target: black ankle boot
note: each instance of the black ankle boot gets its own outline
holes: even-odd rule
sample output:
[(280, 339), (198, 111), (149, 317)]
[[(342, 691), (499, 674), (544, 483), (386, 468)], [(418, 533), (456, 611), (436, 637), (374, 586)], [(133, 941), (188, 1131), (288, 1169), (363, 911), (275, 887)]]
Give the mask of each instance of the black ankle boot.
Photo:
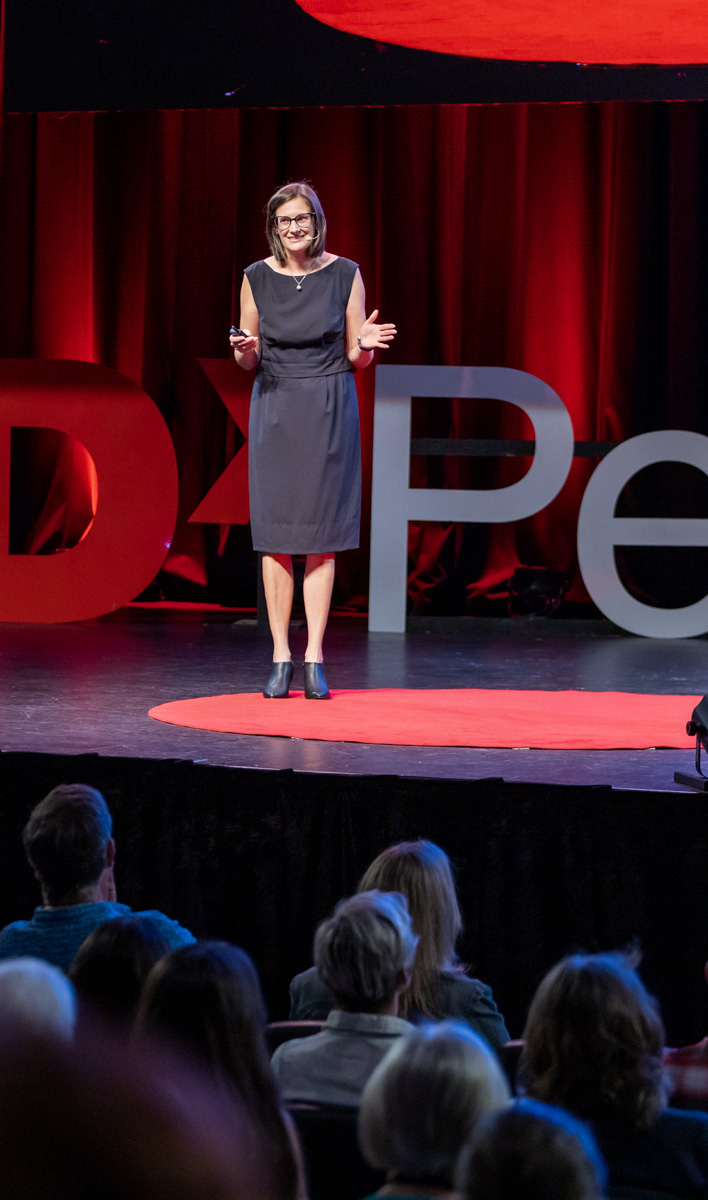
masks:
[(316, 662), (304, 662), (304, 686), (306, 699), (326, 699), (330, 698), (330, 693), (325, 676), (323, 664)]
[(269, 678), (263, 693), (264, 697), (269, 698), (287, 698), (289, 695), (289, 688), (293, 674), (293, 665), (291, 660), (281, 662), (274, 662), (272, 668)]

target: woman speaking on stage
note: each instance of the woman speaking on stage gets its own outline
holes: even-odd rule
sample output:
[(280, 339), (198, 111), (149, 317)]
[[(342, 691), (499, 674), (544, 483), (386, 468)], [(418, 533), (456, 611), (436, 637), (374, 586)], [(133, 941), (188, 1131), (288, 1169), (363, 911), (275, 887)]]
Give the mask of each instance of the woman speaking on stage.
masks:
[(308, 638), (304, 666), (305, 697), (326, 700), (330, 695), (324, 671), (322, 646), (333, 586), (335, 552), (359, 546), (361, 467), (358, 407), (353, 372), (370, 364), (377, 349), (387, 349), (396, 332), (394, 324), (377, 324), (378, 309), (366, 318), (364, 286), (357, 263), (326, 251), (326, 220), (316, 192), (306, 182), (291, 182), (276, 191), (266, 206), (266, 235), (272, 255), (246, 268), (241, 291), (240, 328), (230, 336), (236, 362), (245, 370), (257, 370), (251, 398), (249, 429), (249, 499), (254, 550), (262, 552), (263, 583), (273, 644), (273, 665), (263, 694), (270, 698), (287, 698), (293, 672), (288, 636), (293, 594), (292, 554), (306, 556), (303, 590)]

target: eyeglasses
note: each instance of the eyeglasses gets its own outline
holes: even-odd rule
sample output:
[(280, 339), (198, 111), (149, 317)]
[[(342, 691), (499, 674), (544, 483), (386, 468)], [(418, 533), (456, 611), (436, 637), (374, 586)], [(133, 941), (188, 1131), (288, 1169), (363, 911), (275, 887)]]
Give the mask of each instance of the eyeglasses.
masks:
[(308, 213), (299, 213), (292, 217), (286, 216), (278, 216), (274, 218), (274, 223), (281, 232), (287, 232), (290, 228), (293, 221), (299, 229), (306, 229), (310, 227), (312, 220), (316, 215), (313, 211)]

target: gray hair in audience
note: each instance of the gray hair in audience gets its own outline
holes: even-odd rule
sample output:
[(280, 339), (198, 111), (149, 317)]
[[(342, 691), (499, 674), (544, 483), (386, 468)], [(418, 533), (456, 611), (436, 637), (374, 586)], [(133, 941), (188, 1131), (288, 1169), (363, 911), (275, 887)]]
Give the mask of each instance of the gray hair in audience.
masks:
[(26, 957), (9, 959), (0, 962), (0, 1020), (9, 1026), (19, 1024), (29, 1030), (71, 1038), (75, 1027), (77, 1007), (74, 987), (62, 971), (40, 959)]
[(406, 1180), (452, 1188), (455, 1168), (461, 1149), (477, 1124), (485, 1115), (504, 1109), (510, 1101), (509, 1087), (499, 1062), (487, 1044), (467, 1026), (453, 1020), (436, 1024), (422, 1024), (399, 1038), (371, 1076), (363, 1092), (359, 1116), (359, 1139), (364, 1156), (371, 1166)]
[(338, 1004), (349, 1011), (371, 1011), (392, 1000), (400, 983), (400, 971), (412, 968), (418, 938), (413, 931), (406, 900), (400, 893), (373, 891), (359, 893), (340, 903), (332, 917), (319, 924), (314, 941), (314, 960), (319, 976), (333, 993)]
[(525, 1200), (598, 1200), (605, 1195), (607, 1168), (593, 1133), (587, 1125), (560, 1108), (524, 1098), (509, 1109), (489, 1116), (482, 1121), (461, 1154), (456, 1174), (456, 1186), (462, 1200), (506, 1200), (510, 1197), (521, 1197)]

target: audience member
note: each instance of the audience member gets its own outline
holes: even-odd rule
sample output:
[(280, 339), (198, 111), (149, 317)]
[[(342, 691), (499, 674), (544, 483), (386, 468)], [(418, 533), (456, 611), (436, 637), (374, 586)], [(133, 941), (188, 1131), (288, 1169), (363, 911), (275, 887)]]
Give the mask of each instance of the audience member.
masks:
[(267, 1167), (260, 1160), (250, 1121), (242, 1105), (217, 1094), (199, 1072), (148, 1044), (138, 1051), (84, 1028), (73, 1043), (0, 1026), (0, 1175), (2, 1194), (10, 1200), (161, 1200), (278, 1200), (269, 1184)]
[(663, 1028), (658, 1007), (625, 957), (619, 954), (573, 955), (558, 963), (543, 980), (533, 1000), (527, 1021), (520, 1076), (530, 1096), (565, 1108), (591, 1124), (608, 1161), (610, 1188), (641, 1187), (688, 1197), (705, 1196), (708, 1191), (708, 1114), (666, 1110), (666, 1085), (662, 1066)]
[(285, 1100), (357, 1106), (366, 1081), (397, 1038), (412, 1027), (398, 1015), (401, 996), (409, 985), (417, 942), (404, 896), (394, 892), (368, 891), (341, 902), (333, 916), (319, 924), (314, 941), (314, 957), (318, 974), (335, 1000), (322, 1032), (309, 1037), (288, 1041), (278, 1047), (273, 1055), (273, 1067)]
[[(664, 1057), (664, 1064), (670, 1081), (672, 1106), (708, 1110), (708, 1037), (704, 1037), (700, 1042), (684, 1047), (667, 1050)], [(708, 984), (708, 962), (703, 970)]]
[[(367, 869), (359, 884), (358, 891), (399, 892), (405, 896), (418, 942), (410, 986), (401, 999), (400, 1015), (410, 1020), (456, 1018), (464, 1021), (496, 1049), (510, 1039), (503, 1018), (497, 1009), (489, 986), (467, 975), (456, 954), (456, 945), (462, 929), (462, 920), (450, 860), (442, 849), (430, 841), (420, 840), (393, 845), (381, 853)], [(315, 966), (295, 977), (290, 986), (291, 1020), (324, 1019), (334, 1004), (332, 993), (320, 977)]]
[(20, 1025), (30, 1030), (71, 1038), (76, 1020), (76, 998), (73, 986), (60, 970), (41, 960), (29, 957), (0, 961), (0, 1022), (12, 1026)]
[(143, 986), (152, 968), (171, 948), (161, 924), (148, 916), (130, 916), (111, 919), (97, 927), (80, 946), (68, 973), (76, 989), (81, 1004), (115, 1023), (132, 1028)]
[[(103, 796), (97, 790), (82, 784), (56, 786), (33, 810), (23, 833), (23, 841), (28, 860), (41, 886), (43, 905), (36, 908), (32, 919), (13, 922), (0, 931), (0, 959), (22, 956), (38, 957), (67, 972), (78, 949), (91, 931), (111, 918), (129, 915), (129, 907), (116, 901), (114, 877), (115, 843), (112, 837), (112, 820)], [(195, 941), (191, 933), (159, 912), (152, 911), (139, 914), (156, 920), (172, 948)]]
[(593, 1134), (587, 1126), (561, 1109), (534, 1100), (522, 1100), (509, 1109), (493, 1114), (482, 1121), (462, 1153), (456, 1172), (457, 1189), (461, 1200), (599, 1200), (605, 1194), (606, 1168)]
[(376, 1194), (389, 1196), (446, 1197), (454, 1195), (454, 1172), (463, 1145), (483, 1116), (506, 1108), (509, 1102), (508, 1083), (496, 1058), (485, 1042), (461, 1022), (445, 1022), (436, 1025), (424, 1024), (414, 1027), (396, 1042), (364, 1088), (359, 1116), (359, 1139), (365, 1159), (373, 1167), (387, 1172), (387, 1186)]
[(244, 1105), (260, 1134), (264, 1162), (270, 1163), (274, 1178), (274, 1191), (281, 1200), (291, 1200), (305, 1191), (296, 1135), (290, 1121), (283, 1112), (265, 1041), (266, 1012), (257, 972), (247, 953), (225, 942), (200, 942), (171, 952), (156, 964), (146, 982), (136, 1018), (136, 1034), (141, 1041), (146, 1035), (160, 1035), (207, 1066), (216, 1082), (228, 1094), (234, 1094)]

